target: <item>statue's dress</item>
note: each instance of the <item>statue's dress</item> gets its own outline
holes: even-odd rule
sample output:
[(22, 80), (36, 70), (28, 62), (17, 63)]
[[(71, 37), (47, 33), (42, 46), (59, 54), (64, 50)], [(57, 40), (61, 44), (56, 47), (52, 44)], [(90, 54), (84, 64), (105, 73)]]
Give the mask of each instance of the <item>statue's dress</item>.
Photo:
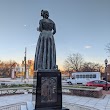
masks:
[(56, 65), (56, 50), (55, 46), (54, 37), (52, 31), (55, 27), (55, 24), (52, 20), (43, 18), (44, 19), (40, 20), (39, 25), (39, 31), (41, 32), (38, 39), (36, 50), (34, 64), (34, 70), (43, 69), (54, 69)]

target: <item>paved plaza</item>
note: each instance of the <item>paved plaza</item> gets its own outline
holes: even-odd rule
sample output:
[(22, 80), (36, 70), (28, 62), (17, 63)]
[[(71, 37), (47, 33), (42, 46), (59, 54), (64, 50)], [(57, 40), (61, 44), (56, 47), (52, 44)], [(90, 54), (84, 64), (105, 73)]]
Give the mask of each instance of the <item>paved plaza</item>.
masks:
[[(103, 91), (104, 97), (100, 98), (83, 97), (79, 96), (65, 95), (63, 95), (63, 107), (69, 108), (71, 110), (110, 110), (110, 91)], [(32, 94), (23, 94), (19, 95), (13, 95), (5, 96), (7, 95), (1, 96), (0, 97), (0, 107), (5, 106), (12, 104), (20, 103), (25, 102), (31, 102), (32, 100)], [(1, 77), (0, 82), (4, 81), (2, 82), (6, 81), (10, 81), (6, 83), (10, 84), (9, 83), (9, 82), (11, 83), (15, 83), (17, 84), (21, 82), (22, 83), (20, 79), (16, 80), (6, 79), (2, 79)], [(88, 109), (75, 109), (75, 106), (80, 106), (80, 108), (90, 108)], [(27, 82), (32, 84), (33, 82), (33, 80), (31, 79)], [(62, 84), (66, 85), (65, 84), (64, 81)]]
[[(63, 106), (69, 108), (71, 109), (69, 110), (76, 110), (72, 108), (76, 105), (83, 107), (90, 108), (92, 108), (88, 110), (96, 110), (94, 109), (99, 110), (110, 110), (110, 96), (109, 94), (104, 97), (102, 98), (97, 98), (83, 97), (77, 96), (63, 95)], [(32, 94), (24, 94), (20, 95), (16, 95), (6, 96), (1, 96), (0, 99), (0, 108), (1, 106), (5, 106), (7, 105), (19, 103), (24, 102), (28, 102), (32, 101)], [(86, 110), (85, 108), (84, 110)]]

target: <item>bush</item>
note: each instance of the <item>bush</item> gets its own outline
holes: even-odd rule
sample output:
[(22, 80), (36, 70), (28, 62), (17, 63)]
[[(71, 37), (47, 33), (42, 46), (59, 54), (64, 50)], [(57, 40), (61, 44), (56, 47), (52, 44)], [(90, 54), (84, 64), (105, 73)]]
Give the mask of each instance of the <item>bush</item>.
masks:
[(33, 85), (31, 84), (13, 84), (9, 85), (0, 85), (0, 88), (10, 88), (23, 87), (33, 87)]

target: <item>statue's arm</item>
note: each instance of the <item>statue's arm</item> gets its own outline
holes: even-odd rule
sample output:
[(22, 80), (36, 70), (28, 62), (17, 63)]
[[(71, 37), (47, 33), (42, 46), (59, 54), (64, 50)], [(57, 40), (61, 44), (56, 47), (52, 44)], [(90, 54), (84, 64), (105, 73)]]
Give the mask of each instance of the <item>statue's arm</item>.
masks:
[(53, 36), (56, 32), (56, 27), (54, 22), (53, 27)]
[(43, 32), (42, 31), (42, 21), (40, 19), (39, 24), (39, 28), (38, 26), (37, 31)]

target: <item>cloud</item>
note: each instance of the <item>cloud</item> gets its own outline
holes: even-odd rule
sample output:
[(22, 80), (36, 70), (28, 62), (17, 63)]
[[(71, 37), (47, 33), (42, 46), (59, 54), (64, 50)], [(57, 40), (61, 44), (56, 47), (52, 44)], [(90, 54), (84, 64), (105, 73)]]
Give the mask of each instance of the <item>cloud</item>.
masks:
[(27, 25), (24, 25), (25, 28)]
[(85, 45), (87, 46), (84, 46), (84, 48), (88, 49), (93, 47), (89, 45)]

